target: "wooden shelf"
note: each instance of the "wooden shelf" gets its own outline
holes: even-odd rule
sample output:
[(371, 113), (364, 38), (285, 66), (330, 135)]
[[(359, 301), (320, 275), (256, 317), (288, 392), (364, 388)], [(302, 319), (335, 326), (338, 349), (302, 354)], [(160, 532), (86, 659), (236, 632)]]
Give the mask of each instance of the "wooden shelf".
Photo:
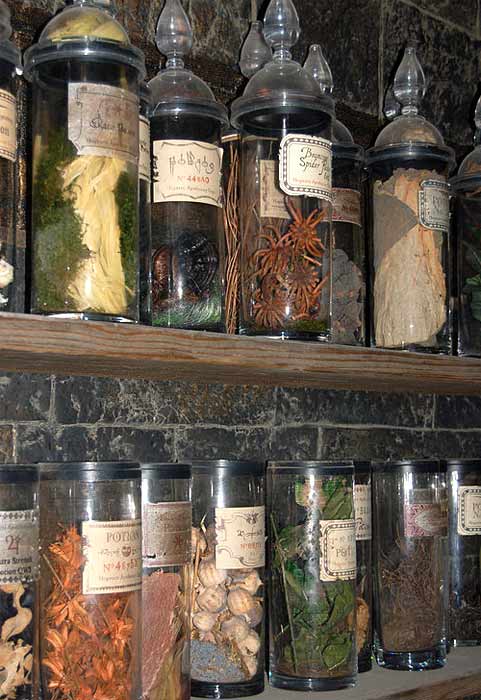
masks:
[(354, 688), (342, 691), (315, 693), (304, 693), (268, 688), (265, 693), (257, 697), (261, 700), (311, 700), (315, 697), (324, 700), (473, 700), (481, 695), (481, 647), (466, 649), (457, 649), (448, 655), (448, 664), (442, 669), (431, 671), (413, 673), (398, 671), (390, 671), (376, 667), (370, 672), (360, 675), (358, 685)]
[(439, 356), (256, 338), (228, 336), (221, 334), (160, 329), (132, 325), (74, 321), (37, 316), (0, 313), (0, 370), (83, 375), (117, 376), (165, 380), (169, 379), (244, 384), (320, 387), (324, 388), (402, 392), (409, 391), (436, 393), (481, 394), (481, 361), (476, 359)]

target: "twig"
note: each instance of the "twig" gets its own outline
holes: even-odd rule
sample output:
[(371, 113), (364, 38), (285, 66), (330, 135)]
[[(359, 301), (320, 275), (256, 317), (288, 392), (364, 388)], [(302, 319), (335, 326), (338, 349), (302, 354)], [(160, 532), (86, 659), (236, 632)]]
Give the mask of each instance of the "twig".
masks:
[(278, 533), (272, 512), (270, 516), (277, 551), (279, 555), (281, 572), (282, 576), (288, 619), (290, 631), (292, 652), (293, 656), (294, 670), (297, 674), (298, 664), (294, 633), (294, 629), (291, 610), (287, 590), (287, 580), (285, 570), (285, 562), (282, 548), (279, 543)]

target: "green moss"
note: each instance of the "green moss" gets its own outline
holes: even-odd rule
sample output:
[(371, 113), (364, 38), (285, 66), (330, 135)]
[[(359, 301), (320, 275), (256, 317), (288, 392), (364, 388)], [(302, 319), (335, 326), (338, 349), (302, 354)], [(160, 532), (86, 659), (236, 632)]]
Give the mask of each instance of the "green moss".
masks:
[(115, 190), (115, 198), (119, 213), (120, 243), (120, 248), (127, 289), (133, 297), (137, 287), (138, 257), (138, 214), (137, 191), (137, 180), (124, 171), (119, 178)]
[(326, 322), (312, 319), (312, 320), (305, 319), (300, 321), (295, 322), (287, 324), (287, 328), (301, 332), (305, 332), (318, 333), (327, 331), (327, 326)]

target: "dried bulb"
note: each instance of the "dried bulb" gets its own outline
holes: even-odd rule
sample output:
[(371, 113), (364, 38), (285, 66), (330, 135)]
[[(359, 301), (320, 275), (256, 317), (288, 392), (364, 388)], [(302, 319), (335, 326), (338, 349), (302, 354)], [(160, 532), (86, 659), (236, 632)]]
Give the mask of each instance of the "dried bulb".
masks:
[(254, 600), (254, 604), (245, 612), (242, 615), (246, 620), (250, 627), (254, 628), (258, 626), (262, 622), (263, 616), (263, 611), (262, 607), (260, 603)]
[(242, 659), (248, 674), (248, 679), (253, 678), (257, 674), (258, 668), (258, 662), (257, 658), (249, 656), (244, 656)]
[(250, 631), (249, 625), (247, 623), (242, 617), (233, 617), (222, 623), (221, 629), (224, 635), (237, 643), (241, 642), (249, 635)]
[(259, 652), (261, 645), (261, 641), (259, 635), (255, 631), (251, 630), (247, 636), (241, 641), (237, 645), (242, 656), (255, 656)]
[(255, 602), (251, 594), (244, 589), (236, 588), (229, 593), (228, 598), (228, 607), (232, 614), (236, 616), (245, 614), (254, 606)]
[(192, 622), (195, 628), (202, 632), (206, 633), (211, 631), (215, 625), (217, 621), (217, 615), (207, 612), (203, 611), (195, 614), (192, 619)]
[(251, 595), (255, 595), (262, 584), (262, 581), (258, 574), (257, 570), (253, 570), (244, 580), (240, 581), (237, 587), (243, 589), (247, 590)]
[(221, 587), (213, 587), (211, 588), (206, 588), (201, 594), (197, 596), (197, 602), (200, 608), (211, 613), (215, 613), (219, 612), (225, 608), (227, 600), (227, 594)]
[(204, 559), (199, 566), (198, 572), (198, 576), (202, 584), (207, 588), (219, 585), (227, 579), (227, 572), (221, 569), (217, 569), (213, 560), (206, 560)]

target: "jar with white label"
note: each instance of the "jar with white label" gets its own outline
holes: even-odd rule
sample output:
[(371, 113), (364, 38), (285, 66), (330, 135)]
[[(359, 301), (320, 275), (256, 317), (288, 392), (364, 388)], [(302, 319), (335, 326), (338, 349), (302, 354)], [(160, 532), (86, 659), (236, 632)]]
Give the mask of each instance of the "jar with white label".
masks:
[(115, 0), (73, 0), (45, 26), (38, 42), (25, 53), (25, 76), (32, 84), (33, 103), (32, 110), (33, 177), (32, 188), (32, 312), (78, 319), (135, 322), (139, 321), (139, 220), (138, 216), (139, 122), (139, 83), (145, 75), (143, 52), (131, 45), (125, 29), (115, 20)]
[(446, 662), (447, 528), (446, 470), (436, 461), (420, 461), (392, 462), (373, 466), (374, 584), (375, 653), (379, 665), (390, 669), (414, 671), (441, 668)]
[(481, 543), (481, 460), (449, 460), (447, 464), (447, 472), (449, 511), (449, 570), (450, 576), (449, 601), (449, 639), (454, 646), (475, 646), (481, 644), (481, 563), (480, 559)]
[(41, 542), (40, 629), (41, 648), (40, 659), (42, 698), (53, 700), (60, 695), (75, 700), (96, 695), (114, 700), (138, 700), (141, 694), (141, 636), (142, 556), (141, 493), (141, 472), (138, 464), (117, 462), (95, 463), (69, 463), (40, 465), (40, 534)]
[(300, 64), (292, 60), (290, 50), (300, 36), (299, 18), (291, 0), (270, 0), (264, 19), (264, 37), (274, 51), (274, 57), (251, 78), (243, 94), (232, 104), (232, 123), (241, 133), (240, 215), (241, 227), (241, 298), (240, 333), (251, 335), (327, 341), (330, 335), (332, 279), (331, 273), (332, 159), (331, 128), (334, 108), (332, 99), (320, 92), (318, 84)]
[(151, 134), (153, 163), (152, 210), (152, 310), (154, 326), (215, 331), (224, 331), (224, 225), (221, 175), (222, 167), (221, 128), (227, 124), (227, 110), (216, 101), (213, 93), (206, 83), (184, 67), (184, 58), (192, 47), (192, 29), (188, 18), (179, 0), (166, 0), (157, 28), (157, 47), (167, 58), (166, 65), (149, 84), (152, 96)]
[[(0, 203), (0, 311), (17, 311), (15, 296), (16, 260), (15, 207), (17, 168), (17, 137), (16, 92), (17, 74), (21, 69), (21, 56), (19, 51), (10, 40), (12, 30), (10, 20), (10, 10), (2, 0), (0, 4)], [(21, 303), (19, 311), (24, 311)], [(22, 285), (18, 284), (19, 292)]]
[(145, 83), (141, 83), (140, 91), (139, 151), (139, 247), (140, 269), (139, 282), (140, 304), (140, 320), (143, 324), (150, 325), (152, 321), (151, 306), (151, 205), (151, 171), (150, 116), (151, 105), (150, 91)]
[(156, 464), (142, 464), (142, 551), (143, 573), (142, 596), (143, 623), (142, 630), (142, 697), (146, 700), (156, 700), (163, 698), (170, 700), (190, 700), (190, 629), (192, 538), (191, 467), (183, 464)]
[(354, 470), (352, 462), (269, 462), (267, 479), (269, 602), (269, 681), (276, 688), (305, 691), (327, 691), (354, 686), (357, 673), (356, 624), (356, 546), (354, 506)]
[(38, 607), (37, 602), (39, 570), (38, 491), (38, 471), (34, 466), (5, 464), (0, 466), (0, 623), (2, 631), (0, 645), (3, 671), (0, 692), (0, 700), (31, 700), (38, 697)]
[(449, 353), (451, 348), (450, 290), (452, 253), (449, 226), (449, 199), (447, 178), (454, 163), (454, 153), (445, 144), (442, 136), (435, 126), (418, 114), (419, 104), (425, 93), (425, 77), (414, 48), (407, 48), (394, 81), (394, 94), (403, 111), (379, 135), (373, 148), (367, 151), (370, 191), (370, 212), (369, 233), (371, 268), (371, 344), (375, 347), (433, 353)]
[(372, 668), (373, 605), (372, 596), (372, 519), (371, 466), (370, 462), (354, 461), (355, 480), (354, 491), (354, 506), (356, 526), (356, 549), (357, 569), (356, 580), (357, 592), (356, 611), (358, 666), (358, 673), (369, 672)]
[(197, 697), (220, 698), (237, 698), (261, 693), (264, 688), (264, 606), (265, 528), (264, 463), (219, 460), (194, 462), (192, 466), (193, 539), (192, 553), (193, 573), (191, 661), (192, 695)]

